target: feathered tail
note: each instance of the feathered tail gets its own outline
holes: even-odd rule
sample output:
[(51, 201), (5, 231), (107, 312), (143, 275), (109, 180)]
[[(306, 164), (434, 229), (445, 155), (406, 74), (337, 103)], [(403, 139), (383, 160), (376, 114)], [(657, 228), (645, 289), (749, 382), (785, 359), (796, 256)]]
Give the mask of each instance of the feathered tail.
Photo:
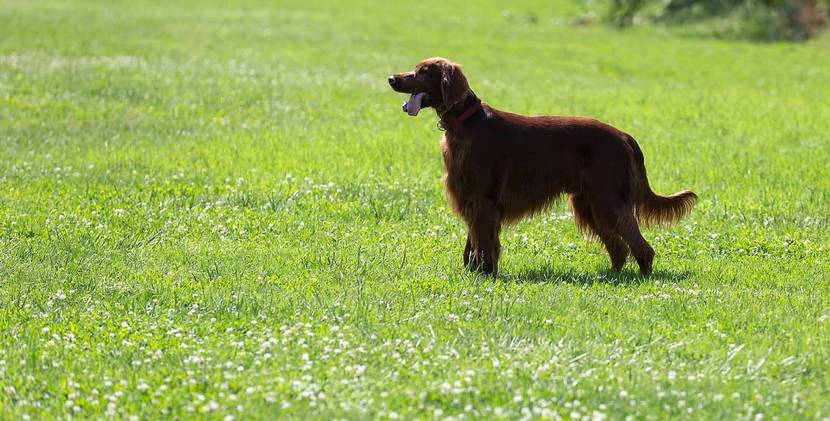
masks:
[(698, 197), (694, 192), (686, 190), (667, 196), (657, 194), (651, 190), (647, 177), (642, 152), (634, 139), (627, 135), (627, 140), (633, 151), (632, 162), (634, 177), (636, 181), (635, 188), (636, 217), (640, 223), (648, 225), (668, 225), (678, 221), (686, 216), (693, 209)]

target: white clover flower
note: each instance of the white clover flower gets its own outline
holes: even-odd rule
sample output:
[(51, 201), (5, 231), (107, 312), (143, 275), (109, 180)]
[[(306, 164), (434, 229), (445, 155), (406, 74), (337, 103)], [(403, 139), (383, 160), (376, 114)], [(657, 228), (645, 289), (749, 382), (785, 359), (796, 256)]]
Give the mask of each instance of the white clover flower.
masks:
[(220, 409), (220, 405), (215, 401), (214, 400), (210, 400), (209, 402), (205, 404), (202, 408), (202, 412), (212, 412), (216, 411)]
[(357, 376), (361, 376), (365, 373), (367, 365), (356, 365), (354, 371), (355, 369), (355, 375)]

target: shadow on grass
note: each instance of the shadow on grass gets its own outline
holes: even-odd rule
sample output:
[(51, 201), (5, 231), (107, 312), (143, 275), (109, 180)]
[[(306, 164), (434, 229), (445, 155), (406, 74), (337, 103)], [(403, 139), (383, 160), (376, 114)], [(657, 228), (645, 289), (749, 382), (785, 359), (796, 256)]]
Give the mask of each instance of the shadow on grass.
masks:
[(657, 269), (648, 277), (641, 276), (636, 268), (624, 268), (620, 273), (607, 270), (597, 272), (585, 271), (577, 271), (570, 269), (546, 266), (537, 268), (523, 269), (513, 272), (501, 272), (498, 277), (502, 282), (527, 283), (564, 283), (576, 285), (591, 285), (596, 283), (625, 286), (633, 286), (658, 281), (662, 282), (675, 283), (682, 281), (689, 277), (689, 272), (666, 269)]

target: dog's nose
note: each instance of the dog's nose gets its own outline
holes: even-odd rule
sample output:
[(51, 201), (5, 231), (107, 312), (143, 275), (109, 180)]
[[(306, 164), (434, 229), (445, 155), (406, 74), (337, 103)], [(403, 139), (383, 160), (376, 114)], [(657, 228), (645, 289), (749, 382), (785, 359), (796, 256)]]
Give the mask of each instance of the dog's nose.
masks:
[(394, 86), (396, 84), (396, 80), (395, 76), (389, 76), (388, 79), (388, 83), (391, 85), (389, 86)]

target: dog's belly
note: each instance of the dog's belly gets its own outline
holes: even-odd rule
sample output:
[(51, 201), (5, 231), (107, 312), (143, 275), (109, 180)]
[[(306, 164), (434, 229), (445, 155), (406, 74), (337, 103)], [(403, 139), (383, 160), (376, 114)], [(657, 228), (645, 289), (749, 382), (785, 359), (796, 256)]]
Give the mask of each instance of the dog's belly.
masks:
[(472, 180), (463, 176), (463, 171), (455, 171), (458, 169), (451, 167), (444, 173), (445, 194), (453, 212), (465, 219), (469, 219), (473, 215), (468, 215), (467, 209), (478, 200), (489, 200), (495, 202), (502, 215), (502, 219), (507, 223), (512, 223), (526, 216), (542, 211), (561, 194), (572, 190), (572, 183), (569, 183), (570, 177), (564, 177), (554, 174), (548, 176), (525, 178), (521, 177), (509, 178), (509, 174), (505, 174), (508, 178), (495, 179), (492, 173)]
[(461, 147), (457, 143), (450, 147), (450, 142), (444, 136), (441, 146), (445, 172), (444, 177), (445, 193), (449, 203), (455, 213), (465, 219), (472, 217), (467, 210), (477, 201), (482, 200), (494, 201), (501, 213), (503, 221), (507, 223), (515, 222), (523, 217), (542, 211), (553, 201), (564, 192), (572, 192), (579, 189), (579, 178), (574, 163), (546, 154), (537, 154), (531, 150), (525, 150), (524, 158), (518, 160), (513, 150), (513, 156), (488, 153), (482, 154), (473, 149)]
[(572, 191), (578, 188), (576, 179), (572, 174), (568, 174), (557, 168), (548, 167), (545, 171), (530, 172), (525, 170), (505, 171), (502, 175), (503, 179), (497, 195), (499, 203), (502, 209), (503, 217), (507, 222), (513, 222), (523, 217), (537, 213), (544, 210), (563, 193)]

